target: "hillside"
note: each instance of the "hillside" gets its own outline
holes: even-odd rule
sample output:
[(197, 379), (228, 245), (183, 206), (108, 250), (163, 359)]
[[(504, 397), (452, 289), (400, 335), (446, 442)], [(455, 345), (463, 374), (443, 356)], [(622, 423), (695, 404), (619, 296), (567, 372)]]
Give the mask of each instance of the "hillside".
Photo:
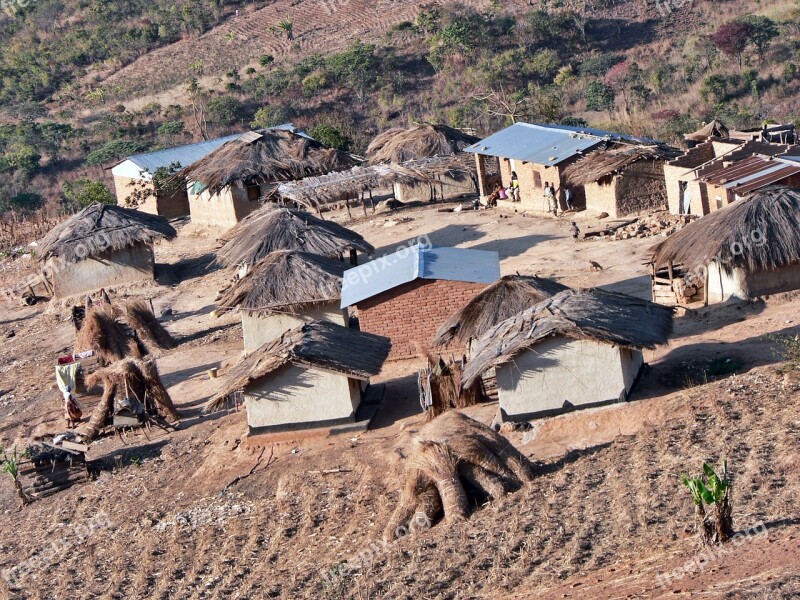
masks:
[[(421, 424), (414, 364), (397, 363), (380, 374), (388, 393), (373, 430), (360, 434), (276, 444), (263, 450), (246, 446), (244, 412), (200, 412), (216, 385), (205, 373), (214, 366), (225, 372), (241, 358), (242, 336), (236, 313), (212, 319), (213, 298), (229, 274), (209, 267), (214, 235), (188, 224), (173, 243), (156, 246), (160, 285), (144, 284), (115, 292), (152, 298), (157, 311), (169, 306), (174, 313), (163, 320), (180, 345), (159, 355), (158, 368), (184, 417), (176, 433), (155, 430), (100, 439), (89, 454), (97, 469), (97, 478), (19, 510), (9, 479), (0, 479), (0, 573), (19, 566), (19, 578), (0, 592), (10, 598), (530, 598), (680, 597), (695, 593), (711, 598), (795, 598), (799, 592), (797, 502), (800, 489), (800, 380), (779, 374), (774, 335), (797, 335), (797, 296), (790, 294), (748, 304), (712, 307), (679, 317), (670, 345), (645, 354), (650, 367), (631, 402), (537, 421), (533, 430), (508, 433), (510, 441), (535, 462), (535, 478), (529, 487), (477, 508), (467, 523), (440, 524), (385, 546), (380, 535), (399, 498), (394, 453)], [(435, 244), (500, 250), (503, 272), (554, 274), (571, 287), (596, 285), (646, 296), (649, 284), (642, 262), (651, 238), (575, 244), (562, 220), (516, 214), (500, 219), (494, 211), (439, 213), (431, 206), (405, 210), (406, 223), (385, 228), (382, 214), (355, 222), (352, 226), (382, 250), (427, 233)], [(63, 426), (58, 396), (52, 385), (52, 362), (72, 344), (75, 334), (60, 308), (5, 306), (0, 326), (0, 445), (7, 447), (58, 431)], [(735, 528), (759, 532), (712, 561), (704, 572), (686, 573), (662, 586), (658, 575), (673, 573), (698, 555), (691, 499), (678, 480), (681, 473), (697, 471), (705, 459), (718, 464), (726, 458), (733, 476)], [(497, 408), (493, 403), (468, 409), (475, 418), (489, 424)], [(599, 225), (596, 219), (580, 216), (582, 229)], [(589, 259), (606, 265), (603, 271), (589, 271)], [(91, 407), (98, 397), (82, 398)]]
[(782, 1), (708, 3), (588, 0), (580, 2), (451, 3), (279, 0), (269, 3), (177, 3), (53, 2), (42, 0), (17, 7), (0, 32), (0, 153), (0, 208), (26, 214), (47, 205), (47, 211), (71, 210), (90, 199), (109, 200), (110, 176), (104, 168), (134, 152), (193, 141), (251, 127), (290, 121), (312, 130), (324, 142), (362, 152), (373, 135), (388, 127), (426, 119), (489, 134), (513, 119), (586, 124), (646, 135), (676, 143), (682, 134), (716, 115), (735, 128), (758, 126), (765, 121), (793, 121), (796, 117), (798, 17), (793, 4)]

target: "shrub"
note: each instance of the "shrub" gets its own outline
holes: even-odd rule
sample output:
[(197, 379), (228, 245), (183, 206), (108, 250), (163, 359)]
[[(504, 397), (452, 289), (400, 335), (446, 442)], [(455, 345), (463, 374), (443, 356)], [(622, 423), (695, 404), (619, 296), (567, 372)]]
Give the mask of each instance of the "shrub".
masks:
[(623, 62), (624, 58), (614, 54), (600, 54), (589, 58), (580, 63), (578, 70), (579, 74), (585, 76), (603, 76), (616, 64)]
[(343, 133), (337, 128), (333, 126), (324, 124), (316, 126), (310, 130), (310, 135), (315, 139), (328, 147), (343, 150), (347, 150), (349, 145), (349, 141)]
[(179, 121), (169, 121), (164, 123), (158, 128), (157, 132), (159, 136), (167, 137), (172, 136), (183, 134), (185, 127), (184, 121), (177, 120)]
[(271, 55), (267, 54), (264, 54), (259, 57), (259, 64), (261, 67), (265, 67), (273, 63), (275, 58)]
[(68, 204), (74, 207), (83, 208), (92, 204), (98, 203), (109, 204), (115, 204), (116, 200), (107, 187), (102, 182), (86, 178), (82, 178), (72, 182), (64, 182), (62, 192), (64, 198)]
[(289, 107), (285, 105), (268, 105), (262, 107), (257, 110), (250, 124), (252, 128), (267, 128), (282, 124), (289, 121), (294, 116), (294, 111)]
[[(730, 539), (733, 534), (732, 517), (732, 510), (730, 498), (731, 483), (728, 475), (727, 462), (723, 462), (722, 478), (717, 474), (711, 465), (707, 463), (703, 463), (703, 472), (701, 476), (691, 478), (684, 474), (681, 478), (682, 483), (690, 490), (695, 507), (695, 513), (701, 538), (704, 543), (722, 543)], [(705, 505), (713, 507), (714, 511), (713, 516), (709, 516), (705, 509)]]
[(231, 96), (225, 95), (218, 96), (209, 100), (206, 107), (208, 119), (213, 123), (227, 126), (232, 125), (240, 120), (242, 116), (243, 108), (242, 103), (237, 99)]
[(24, 212), (32, 212), (44, 205), (44, 199), (40, 194), (35, 192), (20, 192), (11, 199), (11, 207)]
[(614, 100), (614, 93), (613, 89), (599, 81), (592, 81), (587, 88), (584, 94), (584, 98), (587, 106), (587, 110), (593, 110), (597, 111), (608, 110), (612, 108)]

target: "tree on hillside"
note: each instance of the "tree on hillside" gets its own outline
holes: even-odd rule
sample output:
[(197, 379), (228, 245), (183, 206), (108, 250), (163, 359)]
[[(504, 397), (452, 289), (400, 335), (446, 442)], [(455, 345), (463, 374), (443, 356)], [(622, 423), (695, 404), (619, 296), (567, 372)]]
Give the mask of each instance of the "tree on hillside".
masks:
[(218, 96), (208, 101), (206, 108), (208, 119), (213, 123), (217, 125), (229, 126), (238, 122), (242, 116), (242, 104), (236, 97), (224, 95)]
[(484, 113), (493, 116), (503, 117), (509, 125), (530, 117), (530, 97), (525, 89), (516, 90), (511, 92), (506, 92), (502, 86), (497, 90), (492, 90), (486, 93), (475, 95), (474, 99), (484, 104)]
[(765, 16), (753, 15), (746, 15), (738, 20), (746, 24), (750, 27), (750, 32), (748, 40), (755, 47), (761, 61), (763, 61), (765, 52), (767, 51), (773, 40), (779, 36), (779, 32), (777, 24), (771, 19)]
[(614, 90), (600, 81), (595, 80), (590, 83), (584, 94), (587, 110), (604, 111), (610, 111), (613, 106), (614, 98)]
[(73, 208), (83, 208), (92, 204), (98, 203), (107, 204), (116, 204), (116, 199), (102, 182), (86, 178), (82, 178), (72, 182), (65, 182), (62, 189), (63, 197), (67, 205)]
[(728, 56), (736, 59), (740, 70), (742, 65), (742, 55), (747, 46), (750, 42), (753, 29), (751, 25), (742, 21), (733, 21), (719, 27), (712, 37), (714, 43), (719, 50)]
[(208, 125), (206, 115), (208, 100), (208, 93), (203, 90), (200, 86), (197, 79), (193, 78), (190, 82), (187, 88), (191, 102), (193, 118), (203, 139), (206, 140), (210, 139), (208, 133)]

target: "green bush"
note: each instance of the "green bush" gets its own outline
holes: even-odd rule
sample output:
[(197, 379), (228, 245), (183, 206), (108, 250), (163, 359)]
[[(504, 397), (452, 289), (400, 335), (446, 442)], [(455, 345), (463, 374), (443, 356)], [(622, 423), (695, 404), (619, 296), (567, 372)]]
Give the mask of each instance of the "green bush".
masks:
[(329, 125), (319, 125), (312, 128), (309, 133), (315, 139), (328, 147), (343, 150), (347, 150), (349, 145), (349, 141), (343, 133), (336, 127)]
[(587, 88), (584, 94), (587, 110), (593, 110), (598, 111), (609, 110), (613, 107), (614, 99), (614, 93), (613, 89), (599, 81), (592, 81)]
[(82, 178), (72, 182), (64, 182), (62, 189), (62, 194), (68, 205), (77, 208), (83, 208), (92, 204), (98, 203), (107, 204), (115, 204), (116, 200), (107, 187), (102, 182), (86, 178)]
[(229, 126), (234, 124), (241, 120), (243, 113), (243, 107), (241, 102), (237, 99), (231, 96), (224, 95), (213, 98), (208, 102), (206, 107), (208, 120), (215, 124)]
[(185, 129), (185, 125), (183, 121), (177, 120), (179, 121), (169, 121), (164, 123), (158, 128), (157, 132), (159, 136), (166, 137), (172, 136), (179, 135), (183, 133)]
[(612, 66), (624, 61), (623, 57), (613, 54), (600, 54), (589, 58), (580, 63), (578, 70), (579, 74), (585, 76), (602, 76), (606, 74)]

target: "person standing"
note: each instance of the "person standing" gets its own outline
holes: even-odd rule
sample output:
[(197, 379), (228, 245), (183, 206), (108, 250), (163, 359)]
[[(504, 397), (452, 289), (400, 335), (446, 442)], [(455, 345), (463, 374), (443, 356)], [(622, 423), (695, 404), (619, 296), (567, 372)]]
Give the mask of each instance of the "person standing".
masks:
[(555, 200), (553, 192), (553, 188), (549, 182), (545, 182), (544, 189), (544, 197), (546, 201), (547, 205), (547, 212), (555, 211)]
[(513, 202), (520, 202), (520, 189), (519, 184), (518, 177), (515, 171), (511, 171), (511, 193)]
[(572, 203), (572, 189), (568, 186), (564, 186), (564, 192), (565, 204), (566, 210), (574, 210), (574, 207)]

